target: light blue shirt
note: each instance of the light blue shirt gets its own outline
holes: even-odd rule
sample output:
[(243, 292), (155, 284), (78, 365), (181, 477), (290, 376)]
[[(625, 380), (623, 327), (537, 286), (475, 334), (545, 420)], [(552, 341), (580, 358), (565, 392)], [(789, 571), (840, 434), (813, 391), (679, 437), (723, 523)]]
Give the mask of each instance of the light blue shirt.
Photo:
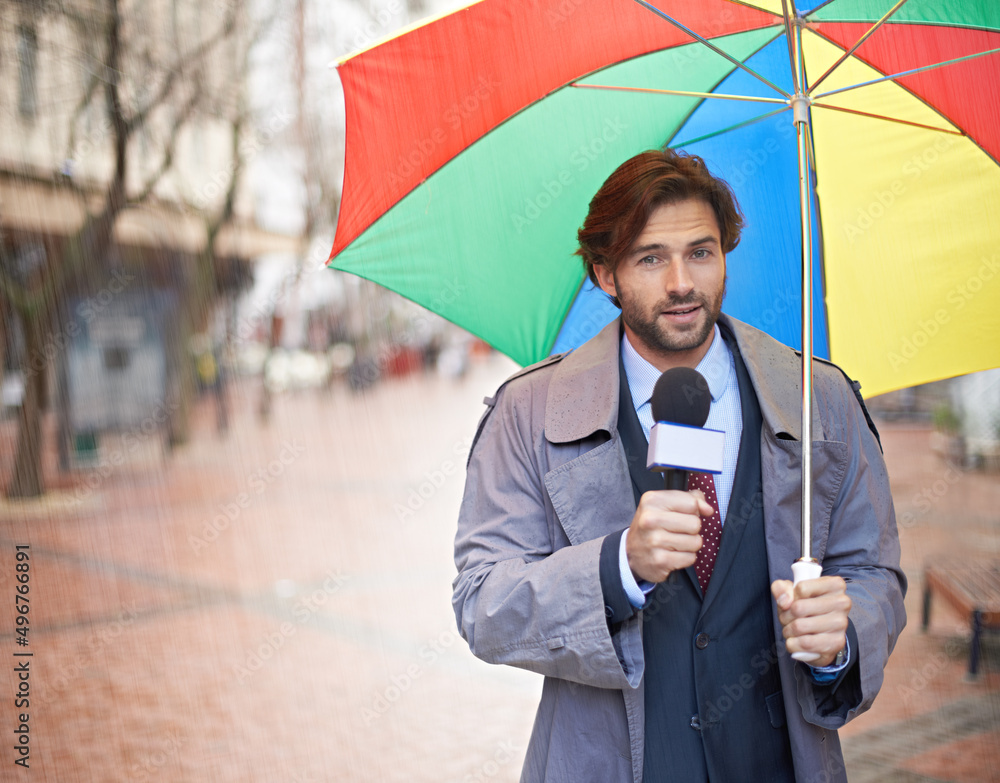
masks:
[[(704, 428), (725, 432), (724, 447), (723, 472), (713, 476), (722, 520), (724, 526), (735, 474), (742, 431), (742, 412), (734, 358), (716, 325), (710, 348), (695, 369), (707, 380), (712, 400), (709, 413)], [(651, 408), (651, 399), (654, 385), (661, 375), (660, 371), (638, 354), (623, 333), (622, 342), (622, 359), (635, 409), (647, 441), (654, 423)]]
[[(716, 324), (710, 348), (695, 369), (706, 379), (712, 399), (709, 413), (704, 428), (724, 431), (723, 472), (713, 475), (722, 523), (724, 528), (734, 481), (742, 432), (742, 409), (735, 366), (735, 360)], [(636, 414), (648, 442), (654, 422), (651, 409), (651, 399), (654, 385), (662, 373), (638, 353), (623, 332), (621, 344), (622, 361)], [(644, 582), (640, 585), (636, 580), (628, 564), (626, 548), (627, 530), (620, 539), (619, 560), (622, 582), (630, 603), (636, 608), (643, 608), (648, 593), (655, 588), (655, 584)], [(820, 682), (833, 681), (837, 672), (849, 665), (850, 649), (845, 661), (840, 667), (813, 668), (813, 676)]]

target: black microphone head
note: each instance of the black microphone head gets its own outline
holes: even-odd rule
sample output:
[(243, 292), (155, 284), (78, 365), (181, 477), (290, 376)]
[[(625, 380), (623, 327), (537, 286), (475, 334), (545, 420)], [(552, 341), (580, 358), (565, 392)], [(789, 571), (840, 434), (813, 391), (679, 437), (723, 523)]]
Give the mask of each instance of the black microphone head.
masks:
[(708, 417), (711, 401), (711, 396), (707, 381), (701, 374), (692, 368), (678, 367), (665, 371), (656, 382), (652, 395), (651, 402), (652, 415), (656, 422), (665, 421), (695, 427), (703, 427)]

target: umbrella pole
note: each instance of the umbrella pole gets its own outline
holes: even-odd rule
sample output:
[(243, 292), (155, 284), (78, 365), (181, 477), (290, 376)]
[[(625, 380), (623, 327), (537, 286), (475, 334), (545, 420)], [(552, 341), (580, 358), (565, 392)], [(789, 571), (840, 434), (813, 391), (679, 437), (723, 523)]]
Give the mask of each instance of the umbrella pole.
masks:
[(802, 463), (801, 518), (801, 560), (811, 560), (811, 517), (812, 495), (811, 489), (812, 461), (811, 447), (812, 439), (812, 352), (813, 338), (812, 319), (812, 242), (809, 145), (808, 99), (797, 95), (792, 99), (793, 113), (797, 131), (802, 243), (801, 289), (802, 293), (801, 315), (802, 323), (802, 360), (801, 383), (802, 404), (801, 421)]
[[(795, 23), (794, 28), (794, 58), (795, 94), (790, 100), (797, 133), (802, 247), (802, 297), (801, 316), (802, 320), (801, 433), (801, 556), (792, 566), (794, 583), (816, 578), (822, 575), (822, 565), (811, 556), (812, 460), (812, 348), (813, 344), (811, 179), (809, 106), (811, 102), (805, 91), (801, 52), (801, 25)], [(807, 662), (819, 657), (816, 653), (799, 652), (792, 655), (794, 659)]]

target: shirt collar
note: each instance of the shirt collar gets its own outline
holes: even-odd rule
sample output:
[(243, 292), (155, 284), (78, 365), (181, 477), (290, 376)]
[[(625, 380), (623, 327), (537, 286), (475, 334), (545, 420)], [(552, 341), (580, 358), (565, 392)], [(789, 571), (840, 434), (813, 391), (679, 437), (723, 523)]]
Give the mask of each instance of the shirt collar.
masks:
[[(621, 346), (622, 360), (634, 405), (637, 410), (651, 400), (654, 385), (661, 375), (660, 371), (642, 357), (632, 346), (623, 329)], [(731, 353), (716, 323), (714, 327), (714, 334), (710, 348), (695, 369), (704, 376), (708, 384), (713, 402), (718, 402), (726, 389), (733, 362)]]

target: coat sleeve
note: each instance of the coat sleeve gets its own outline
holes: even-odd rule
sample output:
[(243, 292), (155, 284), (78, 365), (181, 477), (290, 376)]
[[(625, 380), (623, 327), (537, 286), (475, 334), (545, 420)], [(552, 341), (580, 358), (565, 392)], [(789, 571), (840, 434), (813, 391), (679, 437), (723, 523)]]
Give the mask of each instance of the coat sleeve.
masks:
[[(471, 452), (456, 538), (455, 555), (458, 574), (453, 584), (453, 604), (459, 629), (476, 656), (490, 663), (513, 665), (552, 677), (601, 688), (637, 688), (642, 676), (642, 640), (637, 616), (611, 629), (606, 617), (599, 570), (603, 536), (571, 545), (554, 512), (543, 481), (548, 467), (541, 420), (544, 414), (537, 386), (523, 378), (500, 389), (495, 406), (484, 415)], [(579, 444), (580, 458), (587, 459), (599, 450), (618, 446), (610, 441), (599, 444)]]
[(879, 443), (861, 402), (839, 376), (834, 380), (836, 391), (824, 400), (824, 421), (828, 434), (847, 445), (844, 474), (829, 515), (829, 526), (822, 559), (824, 575), (840, 575), (847, 583), (847, 591), (852, 600), (851, 620), (854, 662), (845, 675), (829, 686), (816, 685), (805, 671), (797, 671), (799, 701), (809, 722), (834, 730), (869, 708), (881, 687), (888, 659), (906, 622), (903, 601), (906, 589), (906, 578), (900, 566), (900, 548), (888, 475)]

